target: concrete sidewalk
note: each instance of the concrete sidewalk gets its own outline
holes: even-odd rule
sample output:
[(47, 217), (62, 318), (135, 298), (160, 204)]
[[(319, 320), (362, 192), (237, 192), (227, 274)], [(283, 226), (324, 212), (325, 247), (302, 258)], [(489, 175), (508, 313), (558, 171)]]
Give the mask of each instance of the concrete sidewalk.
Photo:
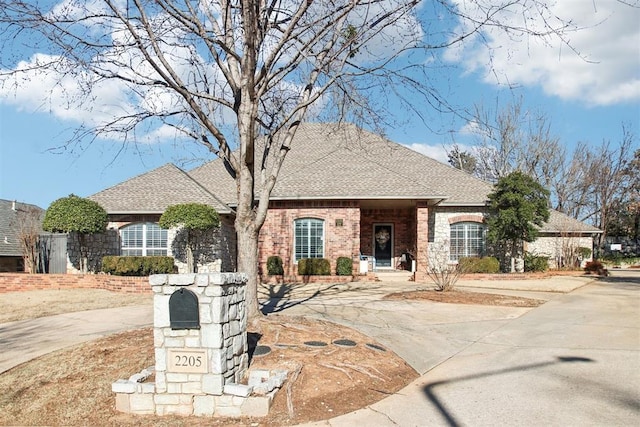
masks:
[(134, 306), (69, 313), (35, 319), (0, 324), (0, 373), (7, 371), (13, 367), (45, 354), (118, 332), (149, 326), (153, 324), (153, 306)]

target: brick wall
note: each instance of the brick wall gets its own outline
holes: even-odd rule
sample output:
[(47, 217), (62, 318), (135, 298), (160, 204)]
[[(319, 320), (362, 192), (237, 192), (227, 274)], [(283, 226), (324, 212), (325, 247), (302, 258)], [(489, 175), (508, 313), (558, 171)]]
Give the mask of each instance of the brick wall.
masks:
[(297, 267), (293, 259), (294, 225), (294, 220), (302, 218), (314, 218), (324, 220), (325, 244), (325, 256), (331, 263), (331, 271), (335, 273), (336, 263), (337, 258), (342, 256), (354, 259), (354, 270), (356, 269), (360, 247), (359, 233), (360, 227), (360, 211), (357, 203), (350, 201), (309, 201), (305, 202), (295, 201), (290, 202), (278, 201), (271, 204), (264, 224), (261, 230), (259, 240), (259, 261), (261, 274), (266, 275), (267, 271), (266, 264), (268, 257), (276, 255), (282, 257), (285, 276), (296, 275)]
[(105, 275), (60, 274), (36, 274), (14, 273), (0, 273), (0, 293), (21, 291), (42, 290), (87, 289), (103, 289), (115, 292), (124, 293), (151, 294), (151, 290), (148, 277), (129, 277)]
[(362, 218), (360, 232), (360, 244), (363, 254), (373, 255), (373, 234), (374, 224), (378, 223), (389, 224), (393, 225), (393, 256), (397, 261), (404, 252), (413, 252), (416, 246), (416, 210), (412, 208), (405, 209), (362, 209)]

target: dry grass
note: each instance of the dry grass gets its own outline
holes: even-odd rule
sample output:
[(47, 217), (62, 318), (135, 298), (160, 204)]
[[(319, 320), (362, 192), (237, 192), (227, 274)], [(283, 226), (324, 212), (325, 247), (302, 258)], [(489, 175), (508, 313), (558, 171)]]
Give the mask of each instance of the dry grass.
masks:
[(0, 314), (0, 323), (36, 318), (72, 312), (97, 309), (135, 305), (152, 304), (152, 295), (124, 294), (95, 289), (78, 289), (74, 290), (44, 290), (6, 293), (0, 294), (0, 303), (2, 307)]

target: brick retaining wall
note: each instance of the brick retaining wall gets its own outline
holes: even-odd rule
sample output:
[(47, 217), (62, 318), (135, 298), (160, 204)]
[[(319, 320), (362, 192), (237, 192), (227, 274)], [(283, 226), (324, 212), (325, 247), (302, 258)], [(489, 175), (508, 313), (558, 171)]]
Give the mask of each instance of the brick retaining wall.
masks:
[(44, 290), (85, 289), (103, 289), (121, 293), (152, 294), (152, 292), (148, 277), (136, 277), (122, 276), (83, 274), (37, 274), (15, 273), (0, 273), (0, 293), (23, 291)]

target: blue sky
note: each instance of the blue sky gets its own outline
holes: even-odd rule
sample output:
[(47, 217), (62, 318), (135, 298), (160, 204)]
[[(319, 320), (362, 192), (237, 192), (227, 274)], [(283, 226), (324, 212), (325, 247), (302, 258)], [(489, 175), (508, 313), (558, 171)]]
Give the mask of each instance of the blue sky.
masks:
[[(625, 6), (616, 0), (558, 0), (554, 11), (563, 16), (570, 16), (587, 28), (571, 35), (571, 45), (581, 53), (582, 59), (553, 41), (543, 45), (513, 41), (493, 32), (485, 34), (491, 53), (472, 43), (443, 53), (443, 60), (453, 66), (441, 80), (448, 86), (440, 88), (452, 103), (468, 109), (479, 103), (492, 109), (505, 107), (509, 103), (521, 98), (525, 108), (544, 111), (551, 121), (552, 132), (570, 149), (580, 140), (597, 146), (604, 140), (619, 141), (623, 122), (640, 138), (640, 2), (631, 1), (638, 7)], [(0, 199), (17, 200), (47, 208), (52, 201), (72, 193), (85, 197), (171, 161), (188, 170), (212, 158), (206, 151), (192, 143), (176, 145), (170, 140), (135, 146), (99, 139), (83, 146), (55, 149), (64, 146), (76, 124), (53, 103), (48, 103), (34, 94), (41, 94), (51, 90), (46, 78), (16, 92), (0, 84)], [(463, 120), (433, 112), (428, 113), (428, 125), (399, 111), (398, 116), (407, 122), (400, 127), (386, 129), (389, 138), (445, 162), (445, 150), (454, 142), (471, 146), (475, 141), (464, 130), (467, 124)], [(490, 73), (486, 61), (489, 56), (492, 60)]]

